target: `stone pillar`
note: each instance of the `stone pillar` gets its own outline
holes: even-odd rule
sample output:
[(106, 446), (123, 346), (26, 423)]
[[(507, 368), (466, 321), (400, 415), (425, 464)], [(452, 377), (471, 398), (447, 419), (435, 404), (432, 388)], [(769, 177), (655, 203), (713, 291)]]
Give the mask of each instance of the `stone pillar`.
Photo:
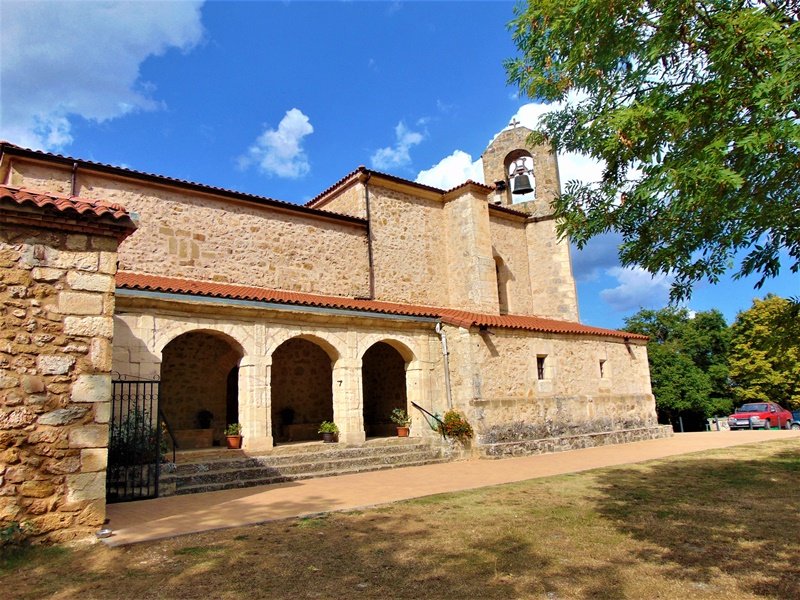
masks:
[(445, 196), (445, 219), (448, 243), (447, 255), (449, 298), (449, 305), (478, 312), (495, 314), (499, 312), (499, 305), (495, 263), (492, 252), (488, 206), (486, 194), (468, 185), (460, 187)]
[(0, 338), (0, 471), (0, 528), (14, 522), (30, 524), (30, 534), (37, 540), (64, 541), (93, 535), (103, 524), (105, 516), (105, 490), (111, 392), (112, 340), (117, 243), (134, 226), (127, 217), (117, 222), (94, 222), (98, 215), (84, 208), (81, 218), (69, 211), (61, 214), (51, 207), (71, 202), (62, 198), (45, 205), (50, 209), (33, 219), (37, 206), (25, 201), (31, 194), (3, 186), (0, 208)]
[(334, 363), (332, 373), (334, 421), (340, 429), (339, 441), (348, 444), (362, 444), (366, 438), (363, 417), (363, 400), (361, 374), (361, 361), (355, 358), (340, 358)]
[(271, 373), (272, 359), (268, 356), (247, 356), (242, 359), (239, 368), (239, 420), (242, 425), (243, 445), (244, 449), (255, 451), (272, 449), (274, 441), (272, 435), (271, 412)]

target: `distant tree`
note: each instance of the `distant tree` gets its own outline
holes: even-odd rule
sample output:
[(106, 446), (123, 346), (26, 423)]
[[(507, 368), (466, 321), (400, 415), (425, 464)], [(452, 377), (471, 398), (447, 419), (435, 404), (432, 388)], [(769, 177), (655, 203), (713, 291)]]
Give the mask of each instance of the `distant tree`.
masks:
[(533, 136), (535, 143), (549, 138), (559, 149), (583, 153), (606, 163), (602, 182), (594, 184), (571, 182), (554, 204), (561, 234), (568, 234), (581, 249), (591, 237), (613, 230), (622, 234), (620, 257), (623, 265), (639, 265), (651, 273), (669, 273), (675, 277), (671, 293), (673, 300), (689, 297), (693, 285), (704, 278), (714, 283), (742, 257), (736, 275), (761, 274), (756, 287), (785, 268), (800, 271), (800, 70), (800, 9), (796, 0), (531, 0), (519, 6), (510, 27), (520, 55), (504, 64), (510, 81), (529, 97), (549, 102), (565, 101), (564, 107), (543, 117), (543, 131)]
[(669, 307), (659, 310), (641, 310), (625, 320), (625, 330), (650, 336), (648, 351), (652, 387), (660, 420), (676, 423), (680, 415), (686, 420), (695, 422), (695, 427), (699, 427), (701, 421), (708, 417), (728, 413), (733, 406), (730, 397), (727, 358), (730, 340), (729, 329), (721, 313), (715, 310), (697, 313), (693, 316), (684, 308)]
[(730, 355), (730, 374), (734, 384), (733, 391), (735, 399), (739, 402), (762, 401), (774, 401), (788, 408), (800, 409), (800, 303), (768, 294), (763, 300), (755, 299), (751, 308), (738, 314), (732, 328), (732, 345)]

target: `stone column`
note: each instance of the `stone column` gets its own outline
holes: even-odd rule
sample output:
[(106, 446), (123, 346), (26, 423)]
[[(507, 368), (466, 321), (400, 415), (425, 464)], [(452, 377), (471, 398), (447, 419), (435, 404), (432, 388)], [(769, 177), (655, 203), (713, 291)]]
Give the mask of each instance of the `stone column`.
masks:
[(271, 449), (273, 445), (270, 404), (271, 394), (271, 371), (272, 359), (268, 356), (247, 356), (242, 359), (239, 368), (239, 420), (242, 425), (243, 449), (256, 451)]
[(334, 421), (340, 429), (339, 441), (348, 444), (361, 444), (366, 440), (363, 417), (363, 400), (361, 374), (361, 361), (354, 358), (340, 358), (334, 363), (332, 373)]

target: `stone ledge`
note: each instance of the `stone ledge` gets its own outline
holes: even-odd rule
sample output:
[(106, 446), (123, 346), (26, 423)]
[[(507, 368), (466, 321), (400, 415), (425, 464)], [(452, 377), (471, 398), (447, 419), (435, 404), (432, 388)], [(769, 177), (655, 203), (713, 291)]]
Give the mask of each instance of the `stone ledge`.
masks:
[(502, 458), (559, 452), (599, 446), (670, 437), (674, 434), (670, 425), (658, 425), (651, 427), (610, 431), (568, 436), (478, 445), (474, 448), (482, 458)]

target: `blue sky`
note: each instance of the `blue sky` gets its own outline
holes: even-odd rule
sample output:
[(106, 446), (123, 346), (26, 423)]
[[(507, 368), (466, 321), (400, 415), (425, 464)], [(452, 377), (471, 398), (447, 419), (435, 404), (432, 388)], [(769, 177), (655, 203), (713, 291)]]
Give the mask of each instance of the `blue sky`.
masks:
[[(531, 127), (543, 110), (506, 85), (502, 61), (515, 53), (506, 24), (513, 16), (514, 2), (47, 2), (0, 0), (3, 32), (0, 63), (0, 138), (21, 145), (299, 203), (306, 201), (359, 165), (445, 188), (482, 176), (479, 159), (486, 146), (514, 117)], [(605, 236), (573, 256), (582, 322), (614, 328), (641, 306), (658, 309), (667, 303), (669, 279), (619, 267), (614, 236)], [(784, 296), (800, 296), (800, 277), (787, 272), (754, 291), (754, 279), (699, 285), (688, 307), (697, 311), (718, 307), (729, 320), (768, 291)], [(561, 180), (595, 177), (600, 167), (579, 156), (560, 157)]]

